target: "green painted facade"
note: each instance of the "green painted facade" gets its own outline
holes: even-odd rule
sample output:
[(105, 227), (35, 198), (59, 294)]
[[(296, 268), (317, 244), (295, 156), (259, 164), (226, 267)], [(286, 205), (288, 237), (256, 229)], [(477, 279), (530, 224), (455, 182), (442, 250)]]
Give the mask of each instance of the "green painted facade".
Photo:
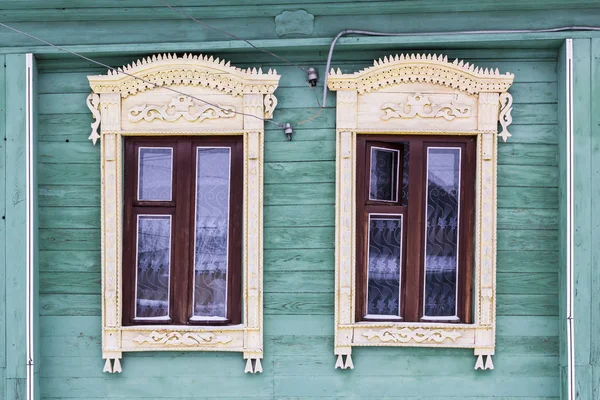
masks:
[[(493, 371), (475, 371), (473, 350), (412, 348), (354, 348), (355, 370), (334, 370), (333, 348), (335, 161), (335, 93), (329, 93), (327, 107), (317, 118), (298, 127), (289, 143), (281, 130), (267, 123), (265, 136), (264, 281), (264, 374), (245, 374), (240, 353), (124, 353), (122, 374), (102, 374), (100, 299), (100, 190), (99, 147), (88, 142), (92, 117), (84, 101), (90, 91), (86, 76), (107, 71), (0, 27), (0, 134), (0, 201), (3, 217), (0, 229), (0, 293), (0, 399), (25, 399), (26, 356), (25, 351), (25, 53), (33, 52), (37, 57), (36, 100), (37, 234), (39, 283), (38, 322), (36, 394), (39, 399), (356, 399), (463, 399), (532, 400), (567, 398), (565, 243), (566, 221), (565, 66), (565, 38), (574, 37), (575, 253), (575, 356), (578, 399), (600, 399), (600, 321), (599, 268), (600, 204), (596, 200), (600, 184), (600, 32), (483, 35), (423, 35), (419, 32), (476, 29), (521, 29), (600, 24), (600, 4), (596, 1), (490, 1), (461, 1), (451, 5), (441, 0), (355, 2), (283, 1), (204, 1), (201, 6), (186, 0), (171, 2), (216, 27), (248, 39), (296, 63), (317, 68), (322, 80), (329, 42), (343, 28), (415, 33), (410, 37), (341, 39), (331, 65), (352, 73), (386, 55), (413, 51), (443, 53), (481, 66), (515, 74), (512, 138), (498, 146), (497, 337)], [(241, 67), (276, 68), (281, 78), (274, 121), (296, 123), (315, 114), (322, 91), (308, 88), (303, 72), (232, 38), (193, 23), (156, 2), (151, 6), (141, 0), (78, 2), (65, 0), (37, 1), (1, 0), (0, 21), (116, 67), (158, 51), (201, 52), (224, 58)], [(311, 33), (278, 36), (275, 17), (283, 11), (299, 9), (315, 15)]]

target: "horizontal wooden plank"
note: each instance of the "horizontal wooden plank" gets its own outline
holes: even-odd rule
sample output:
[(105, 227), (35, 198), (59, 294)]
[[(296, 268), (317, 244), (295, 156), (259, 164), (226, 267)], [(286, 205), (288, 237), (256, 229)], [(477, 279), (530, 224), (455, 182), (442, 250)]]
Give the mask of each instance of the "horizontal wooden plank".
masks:
[(553, 166), (558, 166), (558, 146), (554, 145), (538, 144), (504, 143), (500, 143), (498, 147), (498, 165), (530, 165)]
[[(90, 393), (100, 394), (106, 398), (137, 399), (146, 399), (160, 393), (166, 392), (164, 385), (160, 380), (149, 380), (142, 376), (118, 380), (113, 376), (104, 375), (97, 378), (68, 378), (64, 379), (40, 378), (40, 386), (54, 397), (76, 397), (89, 398)], [(262, 393), (270, 393), (272, 384), (271, 379), (252, 379), (247, 375), (238, 375), (235, 380), (228, 376), (204, 376), (197, 373), (193, 375), (182, 377), (169, 376), (169, 382), (177, 386), (177, 394), (183, 397), (193, 397), (200, 387), (205, 388), (201, 391), (206, 398), (239, 398), (240, 396), (252, 398), (256, 397), (260, 398)], [(232, 369), (239, 370), (243, 373), (243, 360), (239, 359), (237, 365), (232, 365)], [(273, 373), (265, 369), (265, 377)], [(227, 394), (222, 390), (227, 386)]]
[[(275, 396), (296, 396), (303, 398), (324, 396), (328, 394), (332, 385), (336, 388), (334, 393), (339, 397), (348, 398), (361, 398), (375, 392), (383, 399), (397, 394), (398, 388), (393, 385), (389, 385), (389, 377), (370, 377), (370, 379), (352, 383), (342, 375), (332, 376), (312, 376), (299, 379), (294, 376), (275, 376)], [(470, 395), (474, 398), (485, 398), (489, 396), (518, 396), (527, 391), (529, 395), (548, 396), (558, 396), (558, 385), (556, 377), (537, 377), (515, 376), (497, 380), (489, 375), (478, 374), (478, 379), (469, 381), (468, 390)], [(443, 388), (444, 398), (454, 396), (458, 397), (464, 395), (464, 377), (460, 376), (446, 377), (430, 376), (425, 379), (418, 377), (401, 379), (403, 396), (412, 396), (424, 398), (438, 394), (440, 389)]]
[(42, 185), (77, 185), (88, 186), (92, 184), (100, 182), (100, 163), (96, 164), (39, 164), (38, 173), (38, 182)]
[(87, 295), (77, 294), (64, 295), (66, 294), (48, 294), (39, 296), (40, 312), (40, 316), (46, 316), (50, 315), (57, 316), (101, 316), (101, 296), (98, 294)]
[(558, 248), (558, 230), (497, 230), (497, 240), (498, 244), (497, 248), (499, 251), (506, 250), (518, 251), (521, 250), (546, 251), (556, 251)]
[[(334, 273), (330, 270), (325, 271), (271, 271), (264, 276), (264, 293), (285, 293), (296, 295), (303, 293), (319, 293), (328, 294), (334, 291)], [(52, 272), (40, 272), (40, 293), (45, 294), (101, 294), (101, 280), (99, 272)], [(498, 273), (497, 278), (497, 294), (519, 294), (540, 295), (558, 293), (558, 273)]]
[[(262, 16), (274, 17), (285, 10), (292, 8), (304, 9), (315, 15), (333, 15), (344, 16), (389, 13), (411, 14), (416, 13), (470, 12), (477, 11), (516, 11), (533, 10), (545, 7), (555, 10), (567, 7), (565, 1), (555, 0), (532, 4), (525, 4), (512, 1), (501, 3), (486, 1), (476, 5), (468, 2), (459, 2), (451, 9), (441, 0), (422, 3), (415, 1), (375, 1), (376, 5), (362, 2), (337, 4), (341, 0), (324, 2), (320, 4), (305, 0), (292, 5), (281, 2), (273, 4), (252, 1), (245, 4), (231, 4), (226, 7), (222, 4), (208, 2), (200, 4), (189, 3), (179, 9), (181, 11), (196, 18), (248, 18)], [(73, 20), (84, 21), (111, 20), (121, 20), (186, 19), (186, 16), (162, 6), (152, 4), (128, 6), (133, 1), (126, 1), (122, 4), (115, 2), (102, 2), (98, 8), (90, 8), (83, 3), (73, 4), (69, 7), (59, 6), (52, 7), (38, 3), (29, 9), (26, 4), (20, 5), (9, 4), (0, 14), (3, 20), (14, 22), (37, 21), (41, 22)], [(584, 8), (597, 6), (591, 0), (573, 2), (573, 8)], [(50, 1), (50, 4), (64, 4), (64, 1)]]
[(336, 154), (335, 143), (334, 139), (329, 141), (303, 141), (281, 142), (265, 142), (265, 162), (307, 161), (331, 161), (335, 160)]
[[(33, 9), (37, 10), (59, 8), (93, 9), (112, 8), (149, 8), (148, 2), (140, 0), (98, 0), (92, 4), (78, 2), (71, 0), (48, 0), (44, 2), (33, 0), (6, 0), (5, 10), (16, 10)], [(571, 4), (560, 0), (542, 0), (533, 4), (526, 4), (512, 0), (508, 0), (504, 5), (488, 0), (484, 0), (477, 4), (466, 2), (456, 2), (463, 6), (469, 5), (472, 7), (463, 11), (482, 10), (492, 6), (491, 10), (519, 10), (543, 8), (551, 5), (558, 8), (567, 5), (577, 8), (594, 6), (596, 2), (589, 0), (573, 0)], [(420, 12), (446, 11), (448, 6), (445, 2), (439, 0), (423, 4), (416, 2), (407, 1), (403, 4), (397, 6), (403, 13), (414, 7)], [(197, 2), (190, 0), (175, 0), (168, 3), (183, 10), (192, 7), (203, 7), (217, 9), (225, 5), (216, 0), (209, 0), (203, 1), (200, 6)], [(234, 8), (246, 5), (252, 5), (257, 7), (261, 5), (270, 5), (273, 0), (229, 0), (226, 8)], [(286, 5), (291, 4), (301, 7), (308, 7), (319, 4), (318, 0), (302, 0), (294, 2), (293, 0), (280, 0), (278, 4)], [(369, 3), (377, 3), (382, 0), (369, 1), (365, 0), (354, 0), (355, 4), (367, 7)], [(328, 0), (320, 3), (330, 6), (340, 3), (344, 3), (348, 0)], [(390, 1), (381, 2), (382, 6)], [(379, 9), (375, 5), (374, 10)]]
[(528, 273), (547, 272), (558, 273), (559, 267), (558, 260), (559, 262), (558, 248), (553, 251), (524, 251), (506, 250), (497, 252), (497, 273), (512, 272)]
[[(433, 356), (415, 357), (407, 356), (399, 349), (388, 349), (387, 354), (377, 354), (383, 352), (364, 352), (360, 349), (352, 353), (353, 361), (357, 367), (353, 372), (353, 377), (369, 379), (374, 376), (387, 376), (395, 380), (401, 380), (405, 377), (429, 376), (433, 370), (436, 376), (454, 376), (459, 370), (464, 378), (476, 380), (481, 375), (472, 368), (473, 359), (469, 357), (443, 356)], [(527, 358), (522, 355), (508, 355), (499, 353), (494, 356), (495, 371), (503, 371), (498, 374), (498, 378), (520, 375), (530, 377), (558, 377), (558, 360), (557, 356), (538, 355)], [(312, 376), (330, 376), (339, 373), (331, 368), (331, 358), (324, 355), (315, 355), (313, 356), (279, 356), (274, 359), (274, 366), (278, 376), (295, 376), (299, 377)], [(400, 351), (402, 355), (394, 354)]]
[(50, 164), (54, 163), (59, 164), (77, 164), (86, 163), (100, 165), (100, 146), (93, 146), (91, 142), (73, 142), (64, 140), (63, 142), (39, 142), (39, 151), (38, 158), (39, 162), (46, 164)]
[(558, 294), (558, 272), (548, 273), (532, 273), (498, 273), (496, 277), (497, 286), (495, 291), (499, 294), (514, 294), (543, 295)]
[(498, 229), (558, 229), (558, 219), (559, 215), (557, 209), (537, 209), (531, 208), (527, 209), (517, 208), (500, 208), (497, 212), (497, 225)]
[(264, 180), (265, 184), (300, 183), (329, 183), (335, 181), (335, 161), (317, 161), (315, 162), (297, 162), (275, 163), (265, 163), (264, 170)]
[(558, 295), (554, 294), (550, 295), (546, 294), (542, 295), (517, 295), (497, 294), (497, 315), (519, 315), (554, 316), (558, 315)]
[(100, 272), (101, 268), (101, 250), (98, 248), (94, 250), (43, 250), (39, 251), (39, 266), (40, 272), (46, 272), (53, 271), (74, 273), (81, 272)]
[[(263, 265), (266, 273), (272, 271), (317, 271), (322, 270), (333, 271), (334, 265), (334, 251), (331, 247), (330, 249), (268, 249), (264, 251), (264, 261)], [(39, 254), (39, 260), (40, 272), (67, 272), (71, 273), (86, 272), (100, 272), (100, 248), (93, 250), (42, 250)]]
[(100, 229), (39, 229), (39, 249), (42, 250), (94, 250), (98, 251), (100, 248)]
[[(408, 356), (400, 357), (394, 353), (400, 349), (391, 349), (390, 354), (382, 355), (358, 350), (353, 356), (354, 362), (362, 367), (353, 370), (353, 377), (369, 377), (374, 375), (403, 377), (410, 376), (427, 376), (431, 370), (438, 370), (440, 376), (450, 376), (459, 371), (474, 371), (465, 374), (474, 378), (479, 374), (472, 369), (473, 357), (435, 356), (426, 356), (418, 359)], [(186, 376), (194, 374), (197, 369), (207, 370), (207, 374), (221, 374), (232, 377), (239, 374), (232, 365), (239, 363), (239, 355), (229, 353), (208, 353), (202, 354), (190, 352), (186, 354), (170, 353), (157, 356), (155, 362), (149, 362), (148, 358), (135, 355), (127, 355), (127, 372), (129, 376), (146, 376), (150, 379), (164, 377), (164, 363), (169, 363), (169, 373), (176, 376)], [(499, 377), (519, 375), (532, 376), (558, 376), (558, 360), (556, 356), (532, 355), (528, 358), (521, 355), (498, 355), (494, 358), (495, 370)], [(278, 376), (309, 376), (313, 375), (326, 376), (340, 373), (331, 367), (331, 355), (327, 353), (319, 355), (278, 356), (267, 361), (269, 367), (273, 366)], [(44, 356), (41, 361), (42, 369), (40, 373), (42, 377), (66, 378), (73, 377), (85, 378), (102, 376), (102, 364), (98, 369), (98, 362), (93, 362), (87, 357), (60, 357)]]
[(507, 187), (505, 186), (522, 187), (558, 187), (558, 168), (547, 166), (499, 165), (497, 169), (497, 182), (498, 186)]
[(333, 248), (334, 244), (334, 227), (301, 227), (297, 228), (264, 228), (264, 249), (290, 249), (294, 248), (298, 249), (326, 249)]
[(264, 265), (265, 273), (269, 273), (277, 271), (333, 271), (334, 267), (334, 249), (273, 249), (264, 251)]
[[(264, 321), (266, 335), (270, 337), (283, 336), (333, 336), (333, 326), (330, 315), (266, 315)], [(497, 336), (506, 340), (520, 340), (520, 337), (559, 337), (559, 316), (497, 316)], [(101, 328), (101, 320), (95, 316), (41, 316), (40, 321), (40, 336), (45, 337), (56, 337), (60, 338), (90, 336), (99, 336)]]
[[(221, 32), (224, 30), (242, 38), (254, 41), (256, 46), (263, 47), (262, 41), (278, 39), (273, 16), (244, 17), (243, 23), (231, 23), (231, 14), (223, 17), (204, 20), (217, 30), (207, 29), (190, 20), (168, 19), (160, 19), (160, 29), (144, 20), (128, 20), (127, 23), (109, 17), (92, 24), (87, 21), (68, 20), (47, 22), (43, 24), (35, 22), (18, 23), (19, 28), (57, 45), (91, 45), (114, 44), (117, 37), (122, 44), (142, 44), (206, 42), (230, 41), (230, 37)], [(339, 15), (321, 15), (314, 22), (311, 38), (331, 38), (348, 26), (365, 30), (377, 28), (383, 31), (399, 31), (411, 33), (424, 31), (422, 20), (426, 18), (428, 26), (435, 27), (441, 32), (490, 29), (521, 29), (525, 26), (532, 28), (546, 28), (548, 24), (547, 9), (522, 11), (517, 14), (513, 12), (500, 13), (491, 11), (454, 13), (452, 18), (447, 17), (447, 12), (432, 13), (420, 18), (410, 14), (397, 14), (391, 13), (343, 16)], [(553, 26), (578, 25), (591, 25), (595, 23), (594, 14), (586, 10), (571, 9), (552, 16)], [(10, 47), (31, 46), (31, 39), (19, 35), (15, 32), (5, 32), (0, 43), (0, 47)], [(396, 44), (406, 42), (408, 38), (367, 38), (371, 42), (386, 44)], [(528, 35), (516, 32), (514, 39), (527, 40)], [(483, 34), (471, 35), (472, 40), (482, 40)], [(131, 48), (130, 52), (143, 51), (138, 48)], [(352, 7), (350, 2), (339, 8)], [(232, 45), (218, 47), (227, 50)], [(246, 50), (248, 45), (237, 47)], [(85, 31), (85, 35), (77, 34)], [(443, 38), (443, 33), (437, 36)]]
[(538, 209), (558, 209), (558, 188), (543, 188), (521, 187), (499, 187), (497, 193), (497, 204), (499, 208)]
[[(335, 161), (335, 140), (325, 141), (304, 141), (266, 142), (265, 147), (265, 162)], [(74, 141), (61, 141), (39, 142), (39, 161), (43, 163), (76, 163), (90, 163), (99, 164), (100, 151), (99, 146), (92, 146), (90, 142)], [(502, 143), (498, 150), (499, 156), (498, 161), (499, 165), (527, 165), (556, 166), (558, 162), (558, 149), (557, 145), (510, 143)]]
[(335, 226), (335, 207), (332, 205), (312, 205), (308, 207), (305, 205), (296, 205), (292, 206), (264, 206), (264, 227), (308, 227)]
[[(335, 200), (335, 185), (332, 182), (320, 184), (315, 183), (299, 184), (266, 184), (264, 187), (264, 205), (270, 205), (333, 204)], [(95, 207), (100, 207), (100, 186), (90, 186), (82, 185), (78, 186), (68, 185), (38, 185), (39, 201), (41, 207), (68, 207), (72, 206)]]
[(38, 185), (38, 203), (40, 207), (100, 207), (100, 195), (101, 189), (98, 181), (98, 185), (81, 186), (65, 185), (48, 185), (42, 184)]
[[(88, 139), (92, 120), (91, 115), (83, 114), (55, 114), (51, 115), (39, 115), (40, 146), (44, 146), (45, 142), (80, 142), (91, 143)], [(512, 136), (507, 144), (527, 143), (536, 144), (557, 144), (557, 125), (523, 125), (511, 124), (510, 129)], [(312, 141), (335, 141), (335, 130), (334, 125), (328, 128), (316, 127), (307, 127), (301, 125), (294, 128), (293, 142)], [(282, 129), (273, 128), (267, 123), (265, 134), (265, 142), (282, 142), (289, 143)], [(501, 142), (500, 148), (506, 144)], [(503, 163), (503, 157), (498, 160)]]
[[(294, 228), (264, 228), (264, 249), (329, 249), (334, 247), (334, 227), (296, 227)], [(40, 243), (40, 250), (98, 250), (100, 246), (99, 229), (56, 229), (40, 229), (39, 233)], [(498, 250), (510, 250), (514, 251), (523, 250), (556, 251), (558, 244), (558, 230), (510, 230), (498, 230)]]
[(83, 228), (100, 229), (100, 207), (38, 207), (39, 228), (43, 229), (48, 228), (55, 228), (78, 229)]
[(333, 182), (326, 183), (292, 183), (264, 184), (264, 205), (303, 205), (326, 204), (334, 204), (335, 200), (335, 186)]
[(39, 287), (40, 294), (101, 294), (101, 277), (99, 272), (86, 273), (84, 272), (53, 272), (40, 272), (39, 277)]

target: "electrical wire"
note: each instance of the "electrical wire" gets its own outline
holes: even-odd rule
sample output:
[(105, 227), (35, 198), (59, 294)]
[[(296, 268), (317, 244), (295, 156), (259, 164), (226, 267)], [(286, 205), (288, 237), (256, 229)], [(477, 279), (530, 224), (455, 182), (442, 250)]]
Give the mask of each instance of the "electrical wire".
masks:
[(189, 14), (184, 11), (172, 6), (164, 0), (157, 0), (161, 3), (173, 11), (182, 15), (205, 27), (217, 32), (225, 34), (237, 40), (243, 41), (249, 45), (256, 50), (270, 55), (290, 65), (298, 68), (305, 72), (308, 72), (305, 68), (285, 58), (265, 49), (257, 47), (250, 41), (246, 39), (239, 37), (234, 34), (229, 32), (212, 26), (204, 22), (199, 20), (193, 16)]
[(228, 113), (232, 112), (240, 115), (252, 117), (275, 125), (280, 128), (284, 128), (284, 124), (281, 124), (275, 121), (265, 119), (255, 115), (224, 108), (210, 102), (186, 93), (180, 91), (167, 86), (160, 85), (129, 73), (120, 68), (116, 68), (78, 53), (57, 45), (51, 43), (43, 39), (5, 24), (0, 22), (0, 26), (1, 26), (20, 34), (41, 42), (49, 46), (68, 53), (92, 63), (131, 77), (151, 85), (157, 88), (163, 88), (173, 92), (190, 98), (196, 100), (224, 111)]
[(313, 93), (314, 93), (316, 101), (319, 106), (319, 111), (310, 117), (295, 124), (295, 126), (299, 126), (303, 124), (311, 121), (315, 119), (321, 114), (324, 109), (324, 107), (322, 107), (318, 97), (318, 95), (314, 87), (307, 82), (307, 84), (310, 88)]
[(505, 30), (472, 30), (441, 32), (437, 31), (423, 32), (414, 32), (392, 33), (373, 31), (345, 29), (337, 34), (331, 43), (326, 64), (323, 91), (322, 107), (326, 107), (327, 93), (327, 84), (332, 56), (336, 43), (341, 37), (350, 34), (370, 36), (433, 36), (439, 35), (442, 36), (451, 35), (474, 34), (504, 34), (527, 33), (545, 33), (571, 31), (600, 31), (600, 27), (594, 26), (562, 26), (562, 27), (542, 29)]

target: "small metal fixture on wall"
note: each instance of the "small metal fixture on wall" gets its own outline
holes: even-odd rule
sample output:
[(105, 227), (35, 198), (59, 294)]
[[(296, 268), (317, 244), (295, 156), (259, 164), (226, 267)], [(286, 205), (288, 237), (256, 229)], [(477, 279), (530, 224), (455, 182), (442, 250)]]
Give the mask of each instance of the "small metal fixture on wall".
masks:
[(318, 80), (318, 74), (315, 68), (311, 67), (306, 70), (307, 76), (307, 80), (308, 84), (312, 87), (316, 87)]
[(292, 140), (293, 129), (290, 123), (286, 123), (284, 126), (284, 132), (289, 142), (290, 141)]

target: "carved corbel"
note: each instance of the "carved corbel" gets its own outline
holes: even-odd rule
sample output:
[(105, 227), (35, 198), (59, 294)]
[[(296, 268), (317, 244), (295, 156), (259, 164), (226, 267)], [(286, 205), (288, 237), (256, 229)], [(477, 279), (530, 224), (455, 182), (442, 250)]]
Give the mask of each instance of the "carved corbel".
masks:
[(499, 99), (500, 104), (501, 108), (499, 116), (499, 120), (502, 130), (499, 135), (505, 143), (508, 138), (512, 136), (507, 130), (508, 126), (512, 123), (512, 118), (511, 114), (513, 101), (512, 96), (510, 93), (505, 92), (500, 94)]
[(100, 124), (101, 118), (99, 109), (100, 101), (100, 96), (93, 92), (86, 98), (86, 103), (89, 109), (92, 113), (94, 120), (91, 124), (92, 131), (87, 140), (92, 140), (94, 146), (99, 138), (100, 140), (100, 136), (98, 133), (98, 128)]
[(267, 94), (264, 98), (264, 118), (266, 119), (270, 119), (273, 117), (273, 113), (276, 106), (277, 106), (278, 102), (277, 97), (272, 94)]

